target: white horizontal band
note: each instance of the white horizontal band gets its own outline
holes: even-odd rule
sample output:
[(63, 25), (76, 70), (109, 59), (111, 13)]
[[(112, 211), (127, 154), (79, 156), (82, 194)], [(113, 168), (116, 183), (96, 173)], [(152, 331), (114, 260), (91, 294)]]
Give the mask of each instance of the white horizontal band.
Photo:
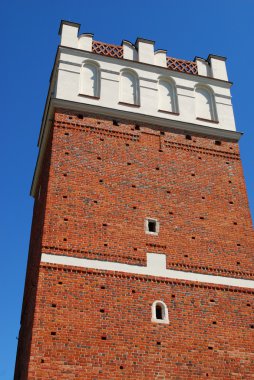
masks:
[(41, 262), (53, 264), (59, 264), (69, 266), (73, 266), (94, 269), (114, 271), (128, 273), (132, 274), (154, 276), (174, 279), (191, 281), (221, 285), (232, 286), (237, 287), (254, 289), (254, 280), (250, 280), (227, 277), (203, 274), (166, 269), (166, 255), (163, 254), (147, 253), (147, 266), (141, 266), (105, 261), (86, 259), (42, 253)]

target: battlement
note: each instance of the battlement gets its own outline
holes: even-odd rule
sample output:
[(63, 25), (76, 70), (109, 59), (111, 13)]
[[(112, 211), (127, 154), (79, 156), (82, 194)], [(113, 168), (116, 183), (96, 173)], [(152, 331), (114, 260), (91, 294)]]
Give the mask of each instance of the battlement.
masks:
[(166, 56), (168, 51), (160, 49), (155, 51), (154, 48), (155, 42), (147, 39), (137, 38), (135, 45), (126, 40), (122, 41), (121, 45), (115, 45), (93, 40), (93, 34), (87, 33), (79, 35), (80, 24), (62, 21), (60, 26), (59, 33), (61, 37), (61, 45), (79, 49), (114, 58), (131, 60), (163, 67), (167, 68), (171, 70), (189, 74), (206, 76), (227, 81), (228, 79), (225, 62), (226, 58), (214, 55), (209, 55), (207, 59), (195, 57), (193, 61), (185, 60)]

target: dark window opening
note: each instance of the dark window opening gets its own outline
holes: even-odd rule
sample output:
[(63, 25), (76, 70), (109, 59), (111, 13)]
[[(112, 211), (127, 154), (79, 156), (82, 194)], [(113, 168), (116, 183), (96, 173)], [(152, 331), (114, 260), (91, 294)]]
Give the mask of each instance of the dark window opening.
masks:
[(154, 232), (155, 234), (156, 230), (156, 221), (150, 220), (148, 222), (148, 228), (149, 232)]
[(187, 135), (185, 136), (187, 140), (192, 140), (192, 136), (191, 135)]
[(113, 125), (115, 126), (119, 126), (119, 123), (115, 120), (113, 120)]
[(162, 306), (160, 305), (156, 305), (156, 319), (162, 320), (163, 318), (163, 313)]

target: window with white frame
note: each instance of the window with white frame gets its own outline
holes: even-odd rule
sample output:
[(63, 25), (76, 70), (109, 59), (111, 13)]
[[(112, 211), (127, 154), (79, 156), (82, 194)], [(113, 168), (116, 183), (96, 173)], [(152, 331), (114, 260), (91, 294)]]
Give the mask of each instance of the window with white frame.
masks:
[(158, 301), (154, 301), (152, 305), (152, 316), (151, 321), (154, 322), (159, 323), (163, 323), (168, 324), (169, 322), (168, 309), (166, 305), (163, 301), (157, 300)]
[(97, 63), (89, 61), (85, 62), (84, 62), (81, 68), (80, 92), (81, 95), (86, 95), (86, 96), (98, 98), (100, 95), (100, 69)]
[(158, 99), (158, 105), (159, 111), (165, 111), (171, 113), (178, 113), (178, 105), (177, 100), (175, 83), (173, 81), (164, 79), (159, 79), (158, 86), (158, 94), (159, 92)]
[(213, 121), (217, 121), (217, 116), (215, 102), (213, 90), (208, 87), (204, 86), (201, 86), (197, 85), (195, 91), (196, 111), (196, 115), (198, 119), (201, 119)]
[(146, 218), (145, 221), (145, 231), (147, 234), (158, 235), (159, 231), (159, 223), (157, 219), (150, 218)]
[(137, 74), (133, 71), (125, 69), (121, 71), (120, 78), (120, 102), (133, 105), (139, 105), (139, 82)]

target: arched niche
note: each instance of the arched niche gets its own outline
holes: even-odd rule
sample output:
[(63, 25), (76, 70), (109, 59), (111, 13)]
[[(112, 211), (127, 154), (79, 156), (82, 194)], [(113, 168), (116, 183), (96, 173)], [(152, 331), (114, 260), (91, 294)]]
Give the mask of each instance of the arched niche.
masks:
[(163, 301), (157, 300), (153, 302), (152, 307), (152, 316), (151, 321), (154, 322), (159, 323), (163, 323), (168, 324), (169, 322), (168, 310), (167, 306)]
[(162, 78), (160, 78), (158, 82), (158, 104), (159, 102), (158, 107), (160, 111), (165, 111), (171, 113), (178, 113), (178, 105), (176, 89), (175, 83), (171, 80)]
[(216, 110), (214, 94), (212, 90), (208, 87), (204, 86), (199, 86), (198, 84), (195, 89), (195, 98), (196, 116), (198, 119), (202, 119), (212, 121), (217, 121), (217, 114)]
[(82, 64), (81, 71), (80, 92), (83, 96), (84, 95), (98, 98), (100, 95), (100, 69), (98, 64), (94, 62), (90, 61), (86, 61)]
[(120, 102), (121, 102), (134, 105), (139, 105), (139, 82), (138, 75), (133, 71), (125, 69), (121, 71), (120, 76)]

